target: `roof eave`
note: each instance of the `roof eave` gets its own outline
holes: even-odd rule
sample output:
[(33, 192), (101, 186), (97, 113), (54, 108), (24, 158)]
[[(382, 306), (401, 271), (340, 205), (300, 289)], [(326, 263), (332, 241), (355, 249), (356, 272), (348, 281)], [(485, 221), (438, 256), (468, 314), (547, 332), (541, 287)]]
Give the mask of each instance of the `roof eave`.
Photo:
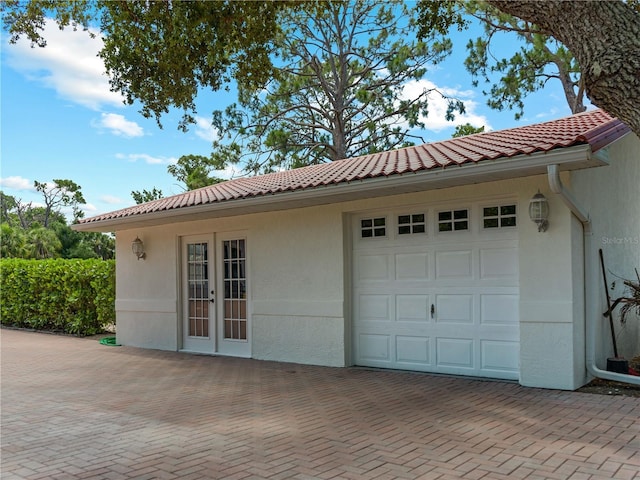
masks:
[(465, 164), (458, 166), (385, 176), (310, 188), (198, 205), (72, 225), (73, 230), (110, 232), (173, 223), (290, 209), (420, 191), (437, 189), (545, 174), (547, 165), (556, 164), (563, 170), (573, 170), (600, 166), (608, 164), (601, 156), (593, 155), (590, 146), (585, 144), (532, 154)]

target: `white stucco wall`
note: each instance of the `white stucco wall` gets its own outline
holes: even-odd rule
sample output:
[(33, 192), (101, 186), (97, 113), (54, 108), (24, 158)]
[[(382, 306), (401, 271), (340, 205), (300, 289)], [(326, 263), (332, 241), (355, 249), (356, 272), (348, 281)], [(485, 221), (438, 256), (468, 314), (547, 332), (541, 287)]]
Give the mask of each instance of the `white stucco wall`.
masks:
[(340, 209), (335, 206), (300, 209), (257, 215), (252, 218), (250, 252), (251, 257), (253, 358), (269, 360), (281, 360), (299, 363), (345, 366), (344, 316), (343, 305), (345, 286), (343, 280), (344, 263), (342, 253), (342, 221)]
[[(117, 299), (116, 304), (118, 341), (125, 345), (171, 350), (181, 350), (181, 336), (179, 292), (180, 237), (189, 235), (216, 234), (233, 231), (246, 233), (248, 254), (250, 304), (253, 358), (338, 366), (345, 366), (343, 298), (342, 215), (338, 207), (316, 207), (286, 211), (183, 223), (121, 231), (117, 235)], [(143, 240), (147, 255), (145, 260), (137, 260), (131, 252), (131, 243), (136, 236)]]
[[(532, 180), (549, 202), (550, 215), (547, 232), (538, 232), (537, 226), (530, 221), (523, 225), (520, 237), (520, 269), (521, 275), (520, 294), (521, 350), (521, 385), (547, 388), (574, 389), (583, 384), (585, 378), (584, 365), (585, 345), (580, 310), (582, 302), (582, 278), (574, 273), (574, 249), (582, 246), (572, 242), (572, 216), (558, 197), (549, 191), (547, 175), (532, 178)], [(533, 195), (529, 191), (526, 206)]]
[[(598, 251), (603, 250), (610, 295), (613, 300), (625, 293), (622, 279), (636, 279), (635, 269), (640, 270), (640, 141), (637, 136), (630, 134), (608, 147), (610, 166), (574, 172), (568, 187), (574, 194), (578, 203), (590, 215), (593, 233), (590, 240), (591, 251), (587, 252), (592, 272), (588, 292), (593, 292), (589, 301), (589, 313), (596, 326), (596, 363), (599, 368), (606, 369), (606, 359), (613, 356), (613, 346), (609, 322), (601, 314), (607, 309), (605, 292)], [(636, 315), (629, 316), (626, 325), (620, 325), (618, 308), (614, 317), (619, 355), (628, 359), (640, 354), (640, 318)], [(582, 237), (581, 228), (573, 232), (576, 238)]]
[[(116, 235), (116, 303), (117, 337), (120, 343), (139, 347), (175, 350), (177, 343), (176, 317), (177, 313), (177, 280), (176, 247), (172, 235), (166, 235), (163, 228), (156, 228), (143, 231), (119, 231)], [(131, 244), (137, 235), (143, 241), (148, 257), (144, 260), (137, 260), (131, 250)]]
[[(522, 179), (503, 181), (306, 208), (292, 206), (291, 210), (181, 223), (117, 232), (117, 334), (120, 344), (174, 350), (181, 349), (179, 285), (180, 236), (234, 232), (246, 232), (249, 260), (249, 284), (253, 358), (300, 363), (342, 366), (351, 364), (350, 350), (351, 310), (349, 217), (351, 213), (407, 205), (429, 205), (489, 198), (516, 198), (519, 210), (520, 328), (520, 382), (524, 385), (551, 388), (574, 389), (585, 383), (585, 357), (581, 226), (558, 197), (549, 191), (546, 175)], [(624, 165), (598, 168), (561, 176), (571, 189), (593, 191), (603, 175), (625, 176)], [(547, 196), (551, 208), (550, 226), (547, 232), (539, 233), (527, 214), (529, 201), (538, 189)], [(637, 238), (640, 227), (636, 207), (634, 219), (629, 222), (621, 220), (598, 227), (598, 235), (615, 235), (624, 238)], [(616, 253), (611, 254), (611, 268), (628, 261), (628, 252), (637, 254), (638, 246), (617, 244)], [(637, 176), (626, 179), (622, 191), (614, 179), (604, 190), (633, 193), (639, 183)], [(145, 242), (147, 259), (138, 261), (130, 251), (131, 242), (137, 235)], [(611, 217), (609, 208), (593, 196), (593, 217)], [(625, 206), (626, 215), (631, 215), (631, 207)], [(629, 272), (628, 266), (620, 271)]]

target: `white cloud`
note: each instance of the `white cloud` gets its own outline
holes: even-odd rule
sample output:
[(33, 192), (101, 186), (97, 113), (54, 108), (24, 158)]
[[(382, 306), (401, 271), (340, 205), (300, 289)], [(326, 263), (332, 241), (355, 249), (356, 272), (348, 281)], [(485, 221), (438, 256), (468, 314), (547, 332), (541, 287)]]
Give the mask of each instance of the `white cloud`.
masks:
[(96, 128), (103, 128), (109, 130), (112, 134), (130, 138), (144, 136), (144, 130), (137, 123), (128, 120), (122, 115), (110, 113), (102, 113), (99, 121), (92, 122), (92, 126)]
[(196, 118), (195, 133), (198, 137), (209, 142), (212, 142), (218, 138), (217, 130), (211, 125), (211, 120), (203, 117), (197, 116)]
[(90, 203), (86, 203), (86, 204), (81, 205), (81, 209), (85, 212), (90, 213), (92, 214), (98, 210), (96, 206), (95, 205)]
[(23, 37), (15, 44), (3, 46), (3, 52), (9, 65), (32, 80), (55, 90), (60, 97), (98, 111), (102, 105), (124, 106), (122, 94), (110, 91), (103, 61), (97, 55), (103, 44), (97, 31), (91, 30), (97, 37), (91, 38), (88, 32), (67, 28), (61, 31), (53, 20), (46, 20), (43, 34), (47, 41), (47, 46), (43, 48), (37, 47), (31, 48), (29, 40)]
[[(423, 79), (419, 81), (411, 81), (406, 84), (403, 91), (403, 98), (408, 99), (417, 97), (425, 90), (430, 91), (428, 98), (428, 116), (420, 118), (425, 125), (425, 129), (437, 132), (460, 125), (468, 123), (476, 127), (485, 126), (485, 131), (492, 130), (489, 120), (486, 116), (474, 113), (479, 104), (473, 98), (475, 94), (472, 90), (460, 90), (450, 87), (440, 87), (428, 80)], [(452, 121), (446, 121), (447, 99), (442, 96), (463, 101), (466, 111), (464, 114), (455, 113), (455, 119)]]
[(108, 204), (113, 205), (117, 205), (125, 203), (121, 198), (110, 195), (102, 195), (100, 198), (101, 201)]
[(228, 165), (225, 169), (221, 170), (214, 170), (210, 172), (211, 176), (215, 176), (224, 180), (228, 180), (236, 178), (243, 175), (243, 172), (233, 165)]
[(163, 164), (168, 165), (177, 163), (178, 158), (172, 157), (154, 157), (150, 155), (146, 154), (116, 154), (116, 158), (126, 160), (132, 162), (143, 161), (149, 164)]
[(33, 181), (19, 176), (9, 176), (11, 177), (0, 178), (0, 187), (16, 190), (24, 190), (35, 191)]

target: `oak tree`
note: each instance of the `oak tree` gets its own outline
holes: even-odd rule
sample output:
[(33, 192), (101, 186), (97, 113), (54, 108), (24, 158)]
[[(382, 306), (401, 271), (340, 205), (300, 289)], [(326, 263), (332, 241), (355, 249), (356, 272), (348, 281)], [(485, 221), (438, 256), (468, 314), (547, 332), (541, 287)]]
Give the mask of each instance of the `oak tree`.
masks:
[[(8, 30), (13, 42), (23, 34), (40, 46), (46, 41), (41, 35), (47, 14), (54, 17), (61, 26), (86, 27), (95, 22), (100, 24), (106, 48), (100, 53), (106, 64), (113, 88), (124, 93), (129, 103), (140, 100), (144, 114), (159, 119), (171, 106), (184, 109), (183, 128), (194, 120), (195, 106), (194, 100), (200, 88), (221, 89), (232, 78), (247, 85), (261, 86), (273, 75), (274, 41), (283, 31), (280, 27), (281, 13), (317, 8), (335, 2), (239, 2), (230, 0), (203, 2), (136, 2), (93, 0), (6, 0), (1, 4), (4, 28)], [(553, 37), (571, 52), (580, 67), (585, 92), (591, 102), (621, 119), (640, 135), (640, 30), (640, 16), (637, 0), (627, 0), (566, 2), (561, 0), (486, 0), (489, 4), (504, 13), (535, 25), (538, 33)], [(448, 16), (435, 18), (433, 24), (441, 29), (449, 25)]]
[(573, 113), (585, 112), (584, 97), (584, 86), (579, 65), (565, 46), (549, 35), (542, 33), (535, 24), (504, 13), (484, 1), (444, 0), (421, 0), (418, 6), (420, 14), (418, 35), (426, 34), (444, 20), (462, 29), (470, 26), (474, 18), (483, 29), (483, 35), (469, 41), (467, 45), (468, 55), (464, 62), (466, 69), (472, 74), (474, 86), (478, 86), (481, 81), (491, 85), (489, 90), (482, 92), (488, 97), (487, 104), (495, 110), (515, 110), (515, 118), (519, 119), (524, 112), (524, 97), (545, 87), (549, 81), (560, 81), (569, 110)]
[(552, 36), (564, 44), (576, 59), (581, 68), (585, 91), (591, 102), (625, 122), (636, 134), (640, 135), (640, 44), (640, 9), (637, 1), (624, 2), (619, 0), (609, 1), (588, 0), (577, 2), (567, 2), (559, 0), (546, 0), (542, 2), (531, 0), (488, 0), (489, 3), (502, 11), (537, 25), (540, 31)]
[[(44, 18), (53, 9), (61, 26), (85, 27), (99, 20), (104, 47), (100, 54), (105, 64), (112, 88), (123, 93), (128, 103), (140, 101), (143, 115), (159, 120), (172, 106), (185, 112), (180, 126), (186, 129), (195, 119), (197, 94), (203, 88), (218, 90), (235, 81), (239, 92), (238, 102), (226, 112), (218, 112), (214, 119), (223, 137), (216, 144), (211, 158), (219, 168), (239, 160), (240, 155), (252, 155), (245, 164), (254, 172), (331, 160), (407, 144), (409, 130), (422, 125), (422, 117), (427, 114), (427, 90), (419, 90), (412, 97), (403, 91), (407, 83), (421, 80), (428, 64), (442, 59), (451, 49), (451, 41), (430, 37), (425, 41), (415, 40), (413, 8), (398, 0), (387, 2), (377, 0), (298, 2), (147, 2), (101, 1), (85, 2), (33, 0), (25, 3), (9, 1), (5, 24), (15, 39), (24, 34), (38, 46), (46, 41), (40, 35)], [(461, 103), (451, 99), (448, 116), (463, 108)]]
[(32, 46), (45, 47), (46, 43), (43, 32), (47, 18), (54, 18), (60, 27), (88, 30), (98, 24), (104, 47), (99, 54), (104, 62), (112, 89), (121, 92), (127, 104), (141, 103), (141, 113), (146, 117), (153, 117), (160, 123), (161, 118), (172, 106), (183, 110), (184, 114), (180, 127), (186, 129), (196, 114), (195, 98), (201, 88), (217, 90), (227, 87), (231, 79), (246, 85), (262, 85), (271, 75), (271, 40), (279, 30), (278, 11), (299, 8), (297, 2), (283, 1), (251, 2), (223, 0), (183, 2), (155, 1), (91, 0), (6, 0), (1, 3), (3, 26), (10, 34), (10, 41), (15, 43), (23, 35), (32, 42)]

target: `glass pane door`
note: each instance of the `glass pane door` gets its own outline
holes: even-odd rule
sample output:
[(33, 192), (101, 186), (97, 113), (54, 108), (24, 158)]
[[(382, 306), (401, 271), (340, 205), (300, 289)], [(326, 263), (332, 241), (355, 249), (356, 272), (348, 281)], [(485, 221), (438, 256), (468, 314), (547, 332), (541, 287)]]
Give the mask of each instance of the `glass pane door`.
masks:
[(239, 240), (229, 240), (223, 242), (224, 256), (224, 303), (225, 307), (224, 318), (224, 339), (247, 340), (246, 290), (245, 263), (245, 239)]
[(222, 317), (219, 348), (221, 353), (240, 356), (250, 356), (250, 334), (248, 310), (247, 261), (247, 243), (245, 238), (232, 238), (228, 239), (222, 239), (220, 243), (222, 268), (221, 275), (221, 281), (223, 289), (219, 315)]
[(188, 288), (189, 320), (188, 336), (192, 337), (203, 337), (208, 338), (209, 334), (209, 295), (208, 254), (208, 243), (193, 243), (187, 245), (188, 280), (187, 278)]
[(215, 321), (214, 294), (214, 283), (210, 274), (214, 257), (212, 249), (213, 242), (207, 237), (186, 239), (183, 245), (183, 306), (183, 349), (196, 352), (211, 353), (215, 348), (215, 340), (212, 327)]

